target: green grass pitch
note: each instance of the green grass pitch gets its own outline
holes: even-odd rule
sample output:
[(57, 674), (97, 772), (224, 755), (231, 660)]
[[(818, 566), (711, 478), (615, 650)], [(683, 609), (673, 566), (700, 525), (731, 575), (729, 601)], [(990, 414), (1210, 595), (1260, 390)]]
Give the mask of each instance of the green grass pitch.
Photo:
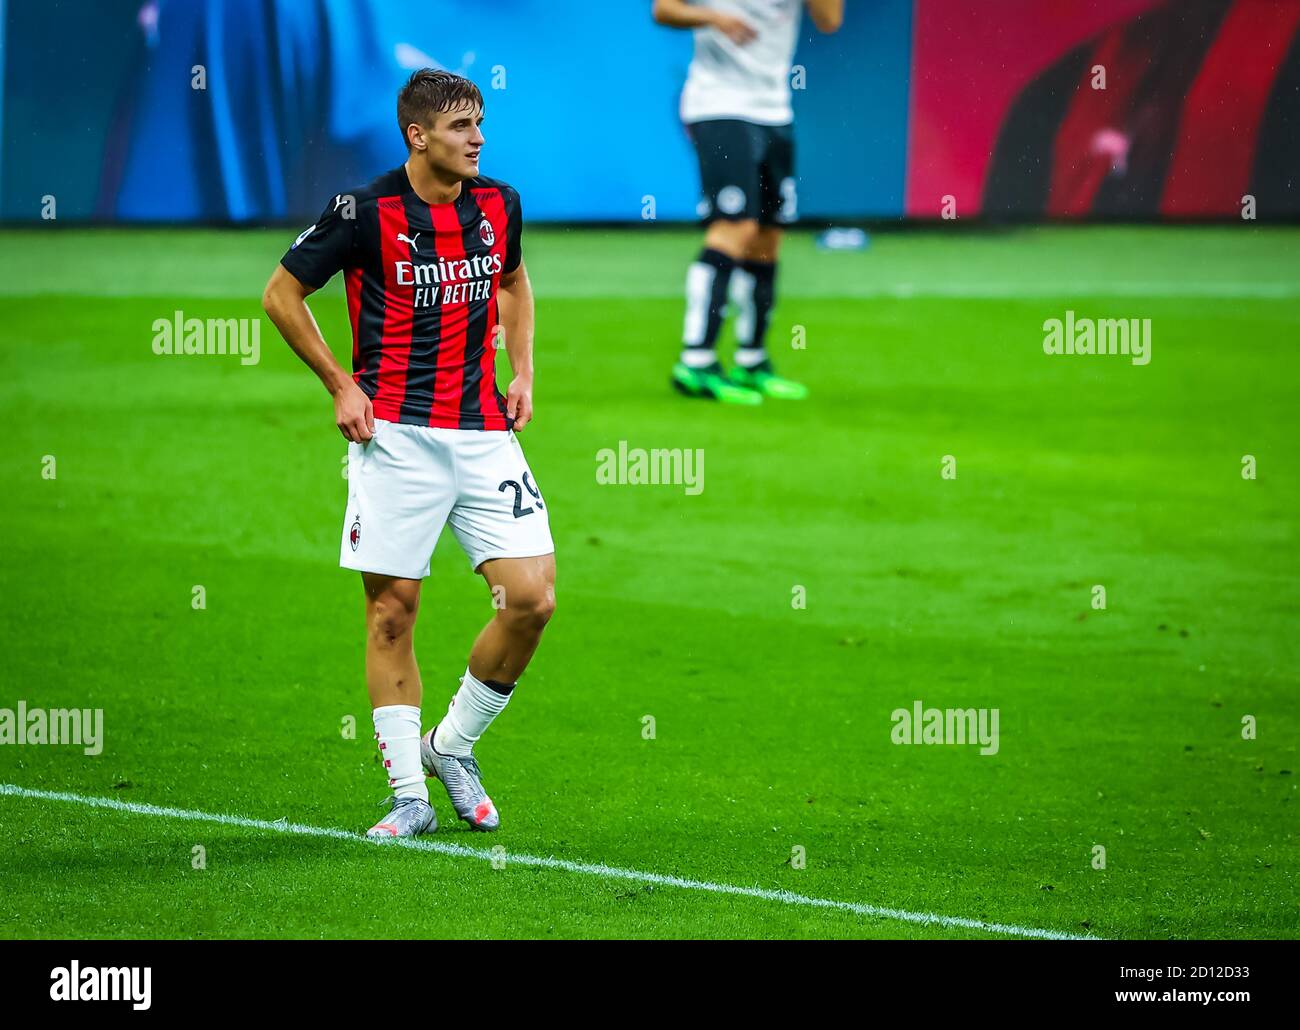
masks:
[[(504, 826), (496, 836), (469, 834), (431, 783), (443, 826), (434, 839), (505, 856), (495, 864), (463, 856), (0, 793), (0, 936), (989, 937), (1019, 929), (1108, 937), (1295, 937), (1300, 923), (1298, 595), (1300, 232), (1245, 227), (878, 234), (864, 253), (819, 253), (806, 233), (790, 238), (770, 341), (782, 371), (811, 385), (812, 400), (739, 410), (684, 400), (666, 385), (681, 326), (680, 282), (699, 237), (688, 230), (526, 232), (525, 251), (538, 299), (536, 421), (520, 436), (550, 507), (558, 551), (558, 612), (511, 706), (478, 748)], [(0, 744), (0, 783), (28, 789), (361, 833), (385, 794), (364, 693), (360, 582), (335, 564), (346, 487), (329, 399), (264, 321), (259, 362), (152, 354), (155, 318), (260, 317), (260, 288), (294, 232), (31, 231), (0, 233), (0, 392), (4, 413), (3, 691), (0, 704), (103, 709), (104, 749)], [(427, 721), (443, 709), (491, 601), (447, 532), (439, 544), (416, 633)], [(1069, 310), (1079, 317), (1152, 319), (1152, 359), (1044, 355), (1042, 323)], [(998, 709), (1000, 749), (893, 744), (891, 713), (921, 700), (926, 707)], [(596, 453), (628, 447), (703, 449), (705, 489), (597, 483)], [(742, 896), (510, 860), (517, 854), (760, 889)], [(1003, 925), (998, 931), (791, 902), (763, 890)], [(347, 316), (337, 281), (311, 302), (327, 337), (346, 360)]]

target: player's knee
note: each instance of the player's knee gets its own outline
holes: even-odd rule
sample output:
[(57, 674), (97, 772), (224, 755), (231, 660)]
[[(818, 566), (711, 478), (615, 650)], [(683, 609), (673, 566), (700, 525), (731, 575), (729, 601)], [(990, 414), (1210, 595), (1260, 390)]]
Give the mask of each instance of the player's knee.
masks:
[(543, 588), (532, 589), (520, 596), (513, 596), (509, 604), (502, 612), (513, 628), (519, 631), (533, 633), (540, 632), (550, 620), (555, 611), (556, 603), (554, 589), (548, 585)]
[(761, 229), (757, 220), (746, 220), (736, 223), (736, 241), (739, 246), (747, 251), (754, 248), (761, 239)]
[(757, 228), (752, 240), (747, 248), (748, 255), (751, 260), (762, 262), (774, 262), (778, 259), (781, 237), (781, 233), (779, 229), (768, 227)]
[(371, 604), (368, 616), (368, 630), (371, 640), (381, 648), (409, 647), (416, 614), (414, 607), (397, 598), (383, 597), (375, 599)]
[(760, 228), (758, 222), (752, 219), (718, 220), (710, 226), (707, 242), (716, 249), (720, 249), (739, 258), (758, 240)]

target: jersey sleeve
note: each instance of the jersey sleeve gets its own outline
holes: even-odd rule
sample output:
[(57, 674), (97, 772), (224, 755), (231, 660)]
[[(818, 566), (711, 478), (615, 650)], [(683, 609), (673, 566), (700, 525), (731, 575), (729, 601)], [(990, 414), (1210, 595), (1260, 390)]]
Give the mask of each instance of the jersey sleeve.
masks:
[(519, 266), (522, 258), (521, 244), (522, 226), (522, 214), (520, 197), (516, 190), (510, 187), (506, 193), (507, 223), (505, 261), (503, 271), (507, 273), (512, 272)]
[(325, 285), (333, 275), (349, 265), (353, 253), (356, 222), (356, 201), (348, 195), (341, 195), (329, 201), (316, 222), (301, 233), (281, 259), (281, 265), (303, 283), (315, 289)]

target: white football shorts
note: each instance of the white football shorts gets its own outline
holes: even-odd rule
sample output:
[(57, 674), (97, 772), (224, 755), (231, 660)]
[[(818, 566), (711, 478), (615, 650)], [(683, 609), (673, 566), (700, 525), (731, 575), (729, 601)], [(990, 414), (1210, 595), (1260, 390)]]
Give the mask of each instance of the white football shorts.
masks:
[(340, 566), (354, 570), (419, 580), (429, 575), (431, 557), (444, 525), (449, 522), (473, 569), (489, 559), (537, 556), (554, 553), (547, 508), (513, 431), (485, 431), (426, 427), (375, 419), (375, 435), (364, 444), (349, 443), (348, 466), (349, 493), (341, 541)]

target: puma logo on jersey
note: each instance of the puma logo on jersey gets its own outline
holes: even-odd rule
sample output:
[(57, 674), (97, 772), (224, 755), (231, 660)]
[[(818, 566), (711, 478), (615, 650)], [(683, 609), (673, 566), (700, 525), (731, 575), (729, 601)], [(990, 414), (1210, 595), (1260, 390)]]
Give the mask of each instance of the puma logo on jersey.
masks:
[(396, 237), (399, 242), (405, 242), (418, 252), (418, 247), (415, 240), (423, 233), (417, 232), (413, 238), (399, 232)]

